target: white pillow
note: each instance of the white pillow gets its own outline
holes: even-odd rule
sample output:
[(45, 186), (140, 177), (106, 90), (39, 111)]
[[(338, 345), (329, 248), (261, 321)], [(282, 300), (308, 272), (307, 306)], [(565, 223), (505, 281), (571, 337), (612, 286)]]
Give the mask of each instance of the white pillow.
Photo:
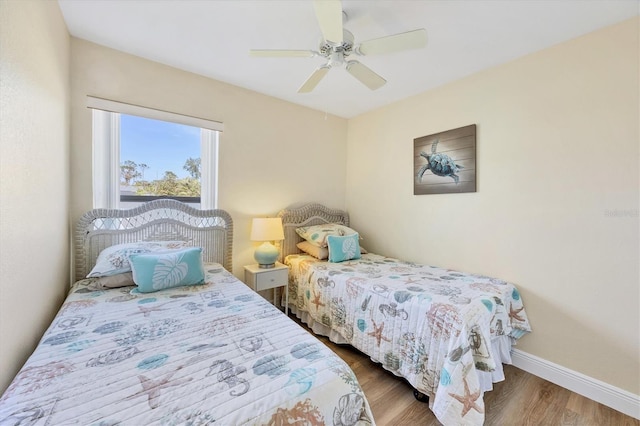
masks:
[(170, 252), (182, 249), (188, 246), (186, 241), (144, 241), (140, 242), (119, 244), (107, 248), (100, 252), (96, 261), (96, 264), (86, 278), (110, 276), (131, 271), (131, 266), (129, 262), (129, 256), (133, 254)]
[(303, 241), (299, 243), (298, 242), (297, 247), (304, 252), (312, 256), (321, 260), (324, 260), (328, 258), (329, 253), (327, 248), (319, 247), (314, 245), (307, 241)]
[[(312, 244), (307, 241), (303, 241), (297, 244), (297, 246), (299, 249), (308, 254), (321, 260), (326, 260), (329, 256), (329, 252), (328, 248), (324, 248), (316, 246)], [(361, 254), (367, 254), (367, 251), (360, 245), (360, 250)]]
[(94, 285), (97, 288), (104, 289), (113, 288), (117, 288), (129, 286), (134, 286), (135, 284), (133, 279), (132, 272), (125, 272), (127, 273), (118, 274), (107, 276), (100, 277), (95, 280)]
[(305, 240), (314, 245), (325, 248), (327, 247), (327, 243), (326, 239), (328, 235), (341, 236), (356, 234), (356, 231), (344, 225), (333, 223), (329, 223), (327, 224), (296, 228), (296, 233)]

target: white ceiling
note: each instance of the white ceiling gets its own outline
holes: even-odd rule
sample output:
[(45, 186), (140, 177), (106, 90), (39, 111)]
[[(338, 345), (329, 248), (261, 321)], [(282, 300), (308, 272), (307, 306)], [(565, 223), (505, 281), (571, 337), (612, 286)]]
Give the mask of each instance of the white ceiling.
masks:
[(386, 86), (372, 92), (342, 69), (332, 69), (311, 94), (298, 94), (297, 89), (317, 67), (325, 63), (324, 58), (252, 58), (248, 56), (249, 49), (288, 49), (317, 50), (321, 36), (311, 0), (58, 0), (69, 31), (73, 36), (135, 55), (312, 108), (347, 118), (425, 91), (482, 70), (632, 17), (640, 13), (640, 0), (384, 0), (343, 0), (343, 10), (349, 15), (344, 27), (355, 35), (355, 43), (419, 28), (427, 28), (428, 44), (424, 49), (377, 56), (365, 56), (357, 59), (388, 80)]

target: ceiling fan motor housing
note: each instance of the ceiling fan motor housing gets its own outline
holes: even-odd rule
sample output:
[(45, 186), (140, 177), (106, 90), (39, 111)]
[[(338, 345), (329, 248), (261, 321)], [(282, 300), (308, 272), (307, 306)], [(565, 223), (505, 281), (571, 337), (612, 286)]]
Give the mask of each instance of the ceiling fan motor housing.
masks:
[(319, 49), (319, 53), (323, 56), (329, 59), (329, 65), (333, 67), (340, 66), (344, 63), (344, 57), (348, 56), (353, 52), (354, 40), (353, 34), (348, 31), (343, 29), (343, 41), (339, 44), (323, 40), (320, 42)]

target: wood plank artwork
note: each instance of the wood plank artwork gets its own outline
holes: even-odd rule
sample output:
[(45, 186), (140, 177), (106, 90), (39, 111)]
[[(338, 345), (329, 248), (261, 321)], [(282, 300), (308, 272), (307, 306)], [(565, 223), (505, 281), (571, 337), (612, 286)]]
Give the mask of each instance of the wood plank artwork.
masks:
[(413, 167), (414, 195), (453, 193), (476, 192), (476, 124), (471, 125), (430, 135), (414, 139)]

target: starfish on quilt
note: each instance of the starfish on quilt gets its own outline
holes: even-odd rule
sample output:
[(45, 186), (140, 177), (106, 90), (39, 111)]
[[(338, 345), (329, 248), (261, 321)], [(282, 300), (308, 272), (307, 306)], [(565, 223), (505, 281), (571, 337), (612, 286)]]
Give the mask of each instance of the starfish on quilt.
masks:
[(509, 317), (518, 321), (522, 322), (526, 321), (518, 314), (522, 311), (523, 311), (524, 307), (514, 310), (513, 307), (510, 306), (509, 310), (510, 310), (509, 314), (508, 315)]
[(179, 379), (171, 381), (172, 376), (183, 367), (178, 367), (178, 369), (165, 375), (163, 379), (151, 379), (143, 375), (138, 375), (140, 383), (143, 389), (140, 391), (126, 398), (128, 400), (133, 399), (138, 396), (146, 394), (148, 398), (148, 403), (151, 409), (154, 409), (160, 406), (160, 391), (163, 389), (183, 384), (192, 380), (192, 377)]
[(479, 413), (484, 413), (484, 409), (475, 402), (481, 395), (480, 389), (473, 393), (470, 392), (468, 384), (465, 378), (463, 378), (464, 390), (464, 395), (457, 395), (453, 393), (449, 393), (449, 395), (463, 404), (463, 408), (461, 412), (461, 417), (463, 417), (472, 409), (476, 410)]
[(316, 293), (315, 290), (313, 292), (314, 296), (313, 300), (310, 302), (316, 306), (316, 311), (319, 307), (320, 306), (326, 306), (325, 304), (321, 302), (321, 293)]
[(378, 348), (380, 346), (381, 340), (385, 340), (386, 342), (390, 342), (391, 340), (383, 336), (382, 334), (385, 324), (383, 321), (379, 327), (378, 327), (374, 320), (372, 318), (373, 328), (374, 326), (374, 331), (366, 333), (370, 336), (373, 336), (376, 340)]
[(166, 310), (166, 308), (162, 308), (160, 307), (170, 302), (167, 302), (160, 305), (151, 306), (139, 305), (138, 304), (139, 312), (135, 312), (128, 315), (132, 315), (143, 314), (144, 317), (149, 317), (152, 312)]

